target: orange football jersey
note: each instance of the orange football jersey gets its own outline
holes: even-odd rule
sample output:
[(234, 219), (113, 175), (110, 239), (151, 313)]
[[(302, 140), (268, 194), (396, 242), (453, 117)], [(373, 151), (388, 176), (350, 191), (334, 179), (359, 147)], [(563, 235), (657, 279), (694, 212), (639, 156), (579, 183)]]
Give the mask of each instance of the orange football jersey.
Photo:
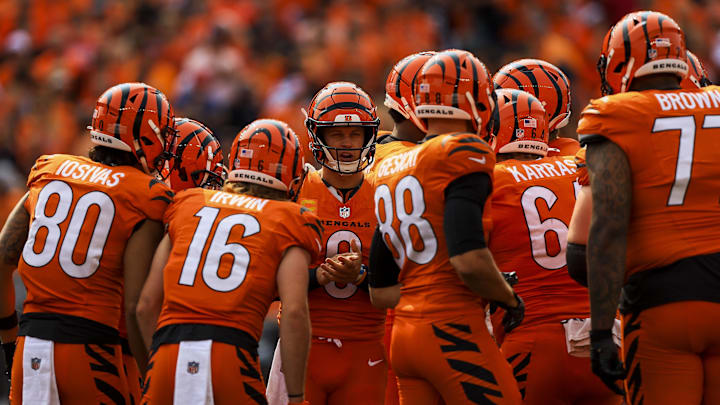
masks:
[(164, 271), (164, 295), (162, 308), (158, 323), (158, 329), (170, 324), (195, 323), (232, 327), (246, 332), (256, 339), (260, 338), (263, 321), (273, 299), (277, 297), (276, 272), (286, 249), (297, 245), (309, 252), (312, 261), (316, 260), (321, 250), (322, 227), (314, 214), (292, 202), (271, 200), (214, 190), (192, 188), (180, 192), (167, 210), (164, 218), (172, 245), (172, 249)]
[(46, 312), (83, 317), (117, 329), (120, 322), (123, 281), (123, 260), (126, 244), (136, 225), (147, 219), (161, 221), (166, 208), (174, 196), (165, 184), (131, 166), (106, 166), (85, 157), (66, 155), (40, 156), (32, 169), (28, 179), (29, 196), (24, 205), (31, 218), (29, 233), (18, 268), (28, 292), (23, 311), (27, 313)]
[(571, 279), (567, 273), (565, 253), (568, 227), (579, 188), (576, 181), (576, 167), (572, 156), (555, 156), (532, 161), (508, 160), (495, 164), (491, 215), (494, 227), (489, 240), (489, 247), (499, 269), (504, 272), (516, 271), (519, 280), (514, 289), (524, 299), (526, 306), (525, 318), (519, 328), (531, 327), (537, 324), (589, 316), (589, 304), (587, 290)]
[(580, 186), (586, 186), (590, 185), (589, 174), (587, 170), (586, 155), (586, 147), (582, 147), (584, 148), (579, 149), (575, 155), (575, 163), (577, 167), (577, 179)]
[[(372, 238), (376, 224), (373, 197), (374, 190), (371, 184), (364, 180), (358, 190), (345, 202), (336, 189), (323, 183), (320, 172), (312, 172), (307, 177), (300, 191), (298, 201), (301, 205), (313, 211), (319, 218), (324, 227), (322, 242), (326, 254), (311, 266), (318, 267), (326, 258), (350, 251), (350, 241), (355, 240), (362, 251), (362, 263), (367, 265)], [(384, 332), (383, 326), (386, 312), (372, 306), (368, 292), (352, 284), (338, 285), (333, 281), (326, 285), (312, 290), (308, 295), (313, 335), (351, 340), (361, 340), (380, 339)]]
[(678, 90), (655, 90), (622, 93), (592, 100), (582, 113), (578, 131), (582, 143), (590, 144), (599, 137), (604, 137), (618, 145), (625, 153), (632, 171), (632, 205), (628, 237), (626, 278), (636, 272), (667, 265), (683, 258), (720, 251), (720, 213), (719, 194), (715, 191), (720, 189), (720, 87), (710, 86), (705, 88)]
[[(388, 142), (375, 144), (375, 153), (373, 163), (365, 169), (365, 175), (367, 180), (374, 181), (375, 169), (382, 160), (389, 155), (406, 148), (412, 147), (417, 144), (409, 141), (393, 140)], [(391, 133), (387, 131), (380, 131), (378, 138), (382, 135), (388, 135)]]
[(555, 156), (574, 156), (581, 147), (578, 141), (571, 138), (560, 137), (548, 143), (548, 157)]
[[(474, 172), (485, 172), (492, 178), (495, 157), (489, 145), (475, 135), (467, 133), (453, 133), (426, 137), (425, 141), (413, 147), (403, 149), (384, 158), (375, 169), (376, 181), (375, 202), (379, 228), (400, 269), (399, 281), (402, 285), (402, 295), (395, 309), (396, 317), (454, 316), (468, 312), (483, 313), (485, 302), (465, 286), (450, 263), (443, 226), (445, 205), (444, 190), (454, 180)], [(489, 209), (490, 201), (489, 197), (484, 207)]]

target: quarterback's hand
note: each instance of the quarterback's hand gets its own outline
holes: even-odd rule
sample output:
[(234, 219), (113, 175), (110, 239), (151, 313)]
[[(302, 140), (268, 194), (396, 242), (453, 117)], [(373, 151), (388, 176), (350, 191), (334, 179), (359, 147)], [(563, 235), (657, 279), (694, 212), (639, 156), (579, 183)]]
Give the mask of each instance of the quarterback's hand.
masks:
[[(618, 353), (618, 348), (615, 344), (611, 330), (593, 330), (590, 332), (591, 342), (591, 360), (592, 370), (603, 382), (607, 386), (615, 393), (619, 395), (625, 395), (625, 391), (622, 387), (622, 381), (627, 377), (627, 372), (619, 358)], [(620, 379), (620, 386), (616, 383)]]
[(9, 382), (11, 377), (12, 371), (13, 359), (16, 347), (16, 343), (14, 342), (4, 343), (2, 345), (2, 349), (4, 353), (5, 365), (5, 372)]
[(339, 254), (332, 258), (327, 258), (324, 263), (320, 265), (318, 269), (326, 272), (332, 281), (345, 284), (353, 283), (357, 281), (361, 273), (362, 256), (355, 240), (350, 243), (351, 251), (350, 253)]
[(520, 325), (520, 324), (524, 318), (525, 311), (525, 307), (524, 302), (517, 293), (513, 293), (514, 297), (517, 302), (517, 305), (513, 306), (508, 305), (503, 303), (497, 302), (497, 304), (500, 308), (504, 309), (506, 313), (503, 317), (502, 322), (505, 332), (508, 333)]

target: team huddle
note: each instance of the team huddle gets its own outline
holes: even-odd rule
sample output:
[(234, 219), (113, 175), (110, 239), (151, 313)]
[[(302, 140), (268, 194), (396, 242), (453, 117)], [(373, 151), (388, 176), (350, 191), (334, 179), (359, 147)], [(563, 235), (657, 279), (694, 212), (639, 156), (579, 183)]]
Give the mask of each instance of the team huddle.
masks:
[[(711, 85), (698, 59), (686, 49), (683, 31), (670, 17), (652, 10), (627, 14), (605, 36), (598, 65), (602, 95), (581, 111), (577, 141), (558, 136), (570, 118), (570, 81), (558, 67), (539, 59), (520, 59), (492, 74), (474, 54), (458, 49), (412, 54), (397, 63), (387, 77), (385, 102), (395, 127), (383, 133), (374, 101), (351, 82), (331, 82), (321, 89), (303, 111), (311, 144), (304, 146), (286, 122), (260, 118), (238, 132), (226, 160), (211, 130), (197, 120), (176, 117), (163, 92), (143, 83), (118, 83), (99, 96), (88, 131), (94, 145), (86, 157), (60, 154), (38, 157), (27, 179), (28, 192), (17, 204), (0, 233), (0, 339), (11, 385), (10, 404), (468, 404), (609, 405), (720, 404), (720, 194), (720, 120), (720, 88)], [(258, 347), (266, 314), (275, 300), (280, 300), (279, 340), (267, 383), (260, 370)], [(17, 269), (28, 292), (18, 320), (12, 274)]]

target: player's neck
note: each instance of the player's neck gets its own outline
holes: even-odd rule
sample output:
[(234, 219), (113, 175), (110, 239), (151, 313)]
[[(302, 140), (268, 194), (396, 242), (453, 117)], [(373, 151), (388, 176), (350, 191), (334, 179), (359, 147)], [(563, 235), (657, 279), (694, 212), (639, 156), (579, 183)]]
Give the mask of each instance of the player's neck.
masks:
[(502, 153), (497, 155), (496, 158), (497, 162), (500, 162), (513, 159), (513, 160), (526, 161), (533, 161), (542, 158), (542, 156), (525, 153), (513, 152), (511, 153)]
[(629, 89), (631, 91), (660, 90), (673, 90), (680, 89), (679, 79), (674, 74), (656, 74), (652, 75), (644, 76), (634, 78)]
[(434, 135), (457, 132), (472, 132), (470, 129), (469, 121), (465, 120), (455, 119), (428, 119), (427, 129), (428, 128), (427, 135)]
[(420, 141), (425, 137), (425, 133), (420, 130), (411, 120), (408, 119), (401, 122), (395, 124), (391, 136), (396, 139), (416, 143)]
[(364, 174), (361, 172), (350, 174), (341, 174), (326, 168), (322, 168), (321, 171), (321, 175), (323, 179), (329, 184), (334, 187), (338, 189), (348, 189), (353, 188), (358, 186), (362, 183)]
[(550, 132), (548, 142), (550, 142), (554, 141), (559, 138), (559, 131), (560, 130), (556, 129)]

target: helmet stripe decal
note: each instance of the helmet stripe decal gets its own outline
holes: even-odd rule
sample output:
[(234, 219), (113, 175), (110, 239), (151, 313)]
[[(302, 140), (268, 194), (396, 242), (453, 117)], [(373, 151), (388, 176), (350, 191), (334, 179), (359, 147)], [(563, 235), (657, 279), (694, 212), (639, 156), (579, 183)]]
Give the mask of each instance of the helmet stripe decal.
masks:
[[(625, 64), (629, 63), (631, 55), (631, 44), (629, 36), (629, 29), (628, 27), (629, 23), (629, 19), (622, 22), (622, 32), (624, 45), (625, 61), (624, 59)], [(617, 66), (622, 66), (621, 64)]]
[(518, 97), (521, 93), (518, 91), (514, 92), (513, 92), (511, 101), (512, 101), (514, 119), (514, 123), (513, 134), (511, 140), (515, 140), (516, 138), (517, 129), (519, 129), (519, 126), (517, 110)]
[(293, 136), (294, 143), (295, 147), (295, 153), (293, 159), (293, 165), (292, 176), (295, 176), (297, 173), (298, 165), (300, 157), (301, 151), (301, 150), (297, 136)]
[(177, 158), (181, 158), (182, 155), (185, 149), (188, 145), (191, 140), (195, 137), (197, 131), (193, 131), (193, 132), (187, 135), (184, 139), (180, 141), (175, 152)]
[[(517, 66), (517, 70), (526, 76), (531, 83), (535, 97), (539, 97), (539, 85), (537, 80), (532, 70), (526, 66), (518, 64)], [(526, 91), (525, 89), (522, 90)]]
[[(524, 87), (520, 80), (519, 80), (511, 74), (503, 72), (497, 72), (500, 74), (509, 78), (513, 80), (518, 87), (518, 88), (522, 88)], [(498, 84), (496, 88), (501, 88), (503, 87), (499, 85)]]
[(561, 90), (549, 72), (541, 65), (539, 65), (540, 69), (547, 75), (550, 80), (556, 92), (558, 102), (554, 111), (552, 117), (557, 117), (561, 110), (561, 106), (567, 104), (563, 99), (563, 95)]
[(398, 98), (400, 98), (401, 97), (400, 86), (401, 79), (404, 72), (407, 68), (419, 55), (412, 55), (412, 56), (406, 59), (406, 63), (400, 68), (397, 74), (397, 77), (395, 85), (395, 93)]
[(281, 125), (277, 122), (273, 121), (272, 123), (277, 129), (280, 134), (280, 137), (282, 141), (282, 147), (278, 161), (278, 164), (276, 170), (276, 176), (275, 176), (278, 180), (282, 180), (282, 163), (284, 159), (284, 154), (286, 149), (287, 139), (286, 139), (288, 135)]
[[(142, 124), (145, 113), (148, 95), (148, 89), (146, 86), (143, 90), (143, 97), (140, 105), (138, 108), (137, 112), (133, 126), (133, 138), (139, 141), (140, 146), (145, 144), (141, 142), (140, 137), (141, 124)], [(160, 121), (157, 125), (161, 125)]]
[(358, 103), (354, 102), (338, 102), (326, 108), (318, 114), (318, 118), (325, 114), (338, 109), (358, 109), (363, 111), (371, 115), (372, 115), (371, 111), (364, 106)]
[[(264, 128), (257, 128), (248, 138), (248, 149), (251, 149), (250, 146), (253, 137), (259, 133), (262, 133), (266, 135), (268, 139), (268, 147), (270, 147), (272, 140), (272, 135), (268, 129)], [(252, 165), (252, 157), (249, 157), (250, 161), (249, 166), (250, 168)]]
[(162, 96), (159, 91), (155, 93), (156, 105), (158, 121), (158, 125), (161, 130), (161, 136), (164, 137), (167, 135), (164, 130), (168, 126), (170, 125), (169, 120), (170, 119), (168, 110), (167, 124), (163, 125), (162, 116), (163, 113), (162, 108)]
[(659, 29), (662, 34), (663, 31), (663, 23), (666, 19), (667, 18), (663, 15), (659, 15), (658, 17), (658, 21)]
[[(120, 86), (121, 94), (121, 99), (120, 104), (118, 108), (118, 117), (116, 123), (121, 122), (121, 118), (126, 104), (130, 89), (130, 85), (126, 83)], [(119, 129), (119, 125), (115, 125), (114, 130), (114, 136), (119, 139), (120, 139)]]
[(647, 52), (645, 54), (645, 59), (644, 63), (647, 63), (649, 60), (651, 45), (648, 32), (648, 27), (647, 27), (649, 12), (643, 12), (641, 15), (642, 26), (646, 42), (646, 48)]
[[(459, 85), (460, 77), (460, 73), (461, 69), (459, 57), (457, 52), (452, 52), (448, 54), (452, 59), (455, 65), (456, 69), (456, 78), (453, 92), (452, 103), (453, 107), (459, 107), (459, 103), (457, 91)], [(467, 62), (467, 60), (464, 61)]]
[(473, 93), (472, 91), (473, 98), (473, 102), (477, 104), (478, 102), (478, 92), (479, 88), (478, 83), (478, 73), (477, 66), (471, 61), (472, 70), (473, 74)]

